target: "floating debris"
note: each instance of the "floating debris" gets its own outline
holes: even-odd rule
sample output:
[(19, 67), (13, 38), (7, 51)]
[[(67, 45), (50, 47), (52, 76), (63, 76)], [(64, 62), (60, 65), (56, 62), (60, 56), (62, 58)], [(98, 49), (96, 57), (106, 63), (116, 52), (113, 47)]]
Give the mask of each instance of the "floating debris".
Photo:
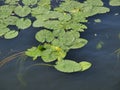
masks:
[(105, 42), (101, 41), (97, 43), (99, 44), (96, 45), (96, 49), (98, 49), (98, 50), (102, 48), (104, 44), (104, 43)]
[(99, 23), (101, 22), (101, 19), (95, 19), (94, 22)]

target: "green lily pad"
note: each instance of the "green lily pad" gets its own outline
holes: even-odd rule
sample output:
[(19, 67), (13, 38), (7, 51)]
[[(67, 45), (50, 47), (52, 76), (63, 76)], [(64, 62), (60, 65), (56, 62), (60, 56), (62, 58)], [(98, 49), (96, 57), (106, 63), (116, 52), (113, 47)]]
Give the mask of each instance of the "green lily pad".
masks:
[(29, 49), (24, 53), (28, 56), (33, 57), (33, 60), (36, 60), (37, 58), (37, 57), (41, 56), (41, 50), (40, 49), (36, 47), (33, 47)]
[(30, 15), (31, 10), (32, 9), (27, 6), (22, 6), (24, 7), (20, 6), (17, 6), (14, 11), (15, 13), (16, 14), (21, 17), (24, 17), (28, 15), (29, 13)]
[(81, 67), (81, 71), (84, 71), (90, 68), (92, 65), (90, 62), (82, 61), (83, 62), (79, 62), (79, 63)]
[(82, 70), (81, 65), (80, 67), (79, 63), (76, 62), (71, 60), (61, 60), (63, 61), (58, 61), (54, 67), (59, 71), (66, 73), (70, 73), (77, 72)]
[(86, 39), (78, 38), (80, 39), (76, 39), (70, 47), (72, 49), (82, 48), (82, 47), (86, 45), (88, 41)]
[(109, 4), (112, 6), (120, 6), (120, 0), (110, 0)]
[(37, 4), (38, 0), (22, 0), (22, 3), (25, 5), (33, 5)]
[(11, 30), (8, 28), (0, 28), (0, 37), (4, 35), (5, 34)]
[(31, 21), (32, 20), (28, 19), (20, 18), (22, 19), (18, 19), (16, 23), (16, 26), (20, 29), (25, 29), (31, 26)]
[(5, 34), (4, 37), (6, 39), (11, 39), (17, 37), (19, 33), (17, 33), (19, 32), (15, 30), (11, 30)]
[(53, 33), (47, 30), (42, 30), (38, 32), (37, 32), (35, 36), (36, 40), (39, 40), (37, 41), (44, 43), (42, 42), (48, 41), (46, 42), (51, 42), (54, 38)]
[(14, 8), (14, 6), (4, 5), (2, 6), (0, 6), (0, 18), (5, 18), (11, 15)]
[(12, 5), (17, 4), (18, 4), (18, 1), (20, 0), (5, 0), (5, 3), (8, 4)]
[(9, 16), (8, 18), (4, 19), (4, 24), (7, 25), (16, 25), (16, 23), (19, 18), (15, 16)]

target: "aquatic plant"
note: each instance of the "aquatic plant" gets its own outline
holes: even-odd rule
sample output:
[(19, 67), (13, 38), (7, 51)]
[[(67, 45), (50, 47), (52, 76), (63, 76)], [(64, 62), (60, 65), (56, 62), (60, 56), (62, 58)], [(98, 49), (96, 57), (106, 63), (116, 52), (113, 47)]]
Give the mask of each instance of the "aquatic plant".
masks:
[[(104, 7), (104, 3), (100, 0), (86, 0), (82, 2), (80, 2), (76, 0), (62, 0), (60, 1), (60, 5), (57, 6), (59, 7), (53, 7), (51, 3), (51, 0), (5, 0), (4, 5), (0, 6), (0, 37), (4, 37), (6, 39), (11, 39), (17, 37), (20, 31), (28, 28), (32, 25), (35, 28), (40, 28), (40, 31), (37, 32), (35, 36), (36, 39), (39, 43), (40, 44), (29, 49), (25, 52), (26, 55), (32, 57), (34, 61), (35, 60), (40, 56), (45, 63), (49, 63), (55, 61), (55, 63), (53, 67), (62, 72), (69, 73), (81, 71), (84, 71), (91, 67), (91, 63), (89, 62), (84, 61), (80, 62), (76, 62), (72, 60), (65, 59), (66, 56), (69, 50), (82, 48), (84, 46), (88, 43), (88, 41), (80, 36), (80, 33), (85, 31), (84, 30), (88, 27), (84, 24), (88, 22), (87, 18), (97, 14), (102, 14), (110, 11), (108, 7)], [(9, 26), (15, 26), (19, 29), (15, 30), (11, 30)], [(31, 18), (35, 18), (35, 21), (31, 20)]]

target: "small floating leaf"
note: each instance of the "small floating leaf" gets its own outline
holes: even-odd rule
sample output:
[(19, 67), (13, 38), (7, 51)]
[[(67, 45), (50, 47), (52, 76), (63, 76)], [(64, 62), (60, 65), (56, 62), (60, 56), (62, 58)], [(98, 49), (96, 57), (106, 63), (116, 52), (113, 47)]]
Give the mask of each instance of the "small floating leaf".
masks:
[(53, 33), (47, 30), (42, 30), (38, 32), (37, 33), (35, 36), (36, 40), (38, 40), (40, 42), (46, 42), (44, 41), (51, 42), (54, 38)]
[(10, 39), (14, 38), (18, 36), (18, 31), (14, 30), (11, 30), (5, 34), (4, 37), (6, 39)]
[(8, 4), (12, 5), (17, 4), (18, 4), (18, 1), (20, 0), (5, 0), (5, 3)]
[(95, 19), (94, 22), (99, 23), (101, 22), (101, 19)]
[(31, 26), (31, 21), (32, 20), (28, 19), (20, 18), (22, 19), (18, 19), (16, 23), (16, 26), (20, 29), (25, 29)]
[(71, 47), (70, 48), (74, 49), (78, 48), (82, 48), (84, 46), (89, 42), (85, 39), (80, 38), (80, 39), (75, 40)]
[(98, 49), (98, 50), (102, 48), (104, 44), (104, 43), (105, 42), (101, 41), (97, 43), (99, 44), (96, 45), (96, 49)]
[(16, 25), (16, 21), (18, 20), (18, 17), (14, 16), (9, 16), (8, 18), (4, 19), (4, 24), (9, 25)]
[(37, 4), (37, 1), (39, 0), (22, 0), (22, 3), (25, 5), (33, 5)]
[(27, 6), (22, 6), (24, 7), (20, 6), (17, 6), (14, 11), (15, 13), (16, 14), (21, 17), (24, 17), (28, 15), (29, 13), (30, 15), (31, 10), (32, 9)]
[(42, 58), (44, 62), (51, 62), (57, 60), (58, 55), (57, 54), (57, 53), (52, 51), (51, 49), (46, 49), (48, 50), (44, 50), (42, 53), (41, 58)]
[(5, 34), (11, 30), (8, 28), (0, 28), (0, 37), (4, 35)]
[(37, 58), (37, 57), (41, 56), (41, 50), (38, 49), (40, 48), (34, 47), (33, 47), (29, 49), (24, 53), (28, 56), (33, 57), (33, 60), (36, 60)]
[(14, 8), (14, 6), (4, 5), (2, 6), (0, 6), (0, 18), (5, 18), (11, 15)]
[(76, 62), (71, 60), (61, 60), (63, 61), (58, 61), (54, 67), (59, 71), (67, 73), (69, 73), (81, 71), (82, 68), (81, 67), (79, 64), (79, 63)]
[(109, 4), (112, 6), (120, 6), (120, 0), (110, 0)]
[(90, 62), (82, 61), (83, 62), (79, 62), (79, 63), (81, 67), (81, 71), (84, 71), (90, 68), (92, 65)]

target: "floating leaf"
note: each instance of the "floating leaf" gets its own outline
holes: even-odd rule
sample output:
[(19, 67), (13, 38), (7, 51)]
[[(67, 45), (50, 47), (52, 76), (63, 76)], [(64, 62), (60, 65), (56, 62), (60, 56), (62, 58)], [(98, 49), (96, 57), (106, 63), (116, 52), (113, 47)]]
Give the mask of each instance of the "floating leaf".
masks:
[(44, 62), (51, 62), (57, 60), (58, 56), (56, 52), (54, 52), (50, 49), (46, 49), (48, 50), (44, 50), (42, 53), (41, 58), (42, 58)]
[(81, 67), (79, 64), (79, 63), (76, 62), (71, 60), (61, 60), (63, 61), (58, 61), (54, 67), (59, 71), (66, 73), (69, 73), (81, 71), (82, 68)]
[(51, 4), (50, 6), (51, 2), (50, 0), (40, 0), (37, 4), (38, 6), (43, 7), (49, 10), (51, 9)]
[(20, 6), (17, 6), (14, 11), (15, 13), (16, 14), (21, 17), (24, 17), (28, 15), (29, 13), (30, 15), (31, 10), (32, 9), (27, 6), (22, 6), (24, 7)]
[(8, 18), (4, 19), (4, 24), (7, 25), (16, 25), (16, 22), (19, 18), (15, 16), (9, 16)]
[(102, 0), (93, 0), (95, 1), (91, 0), (86, 0), (85, 3), (89, 5), (98, 6), (103, 6), (103, 4)]
[(42, 30), (38, 32), (37, 33), (35, 36), (36, 40), (38, 40), (40, 42), (46, 42), (44, 41), (51, 42), (54, 38), (54, 37), (52, 33), (53, 32), (51, 32), (47, 30)]
[(38, 7), (40, 6), (33, 8), (32, 7), (31, 11), (32, 16), (36, 17), (34, 16), (45, 14), (43, 16), (49, 12), (49, 10), (43, 7)]
[(8, 4), (15, 5), (13, 4), (18, 4), (18, 1), (20, 0), (5, 0), (5, 3)]
[(101, 22), (101, 19), (95, 19), (94, 22), (99, 23)]
[(97, 43), (99, 44), (96, 45), (96, 49), (98, 49), (98, 50), (102, 48), (104, 44), (104, 43), (105, 42), (101, 41)]
[(0, 37), (4, 35), (5, 34), (11, 30), (8, 28), (0, 28)]
[(32, 20), (28, 19), (20, 18), (22, 19), (18, 19), (16, 23), (16, 26), (20, 29), (25, 29), (31, 26), (31, 21)]
[(120, 0), (110, 0), (109, 4), (112, 6), (120, 6)]
[(22, 0), (22, 3), (25, 5), (33, 5), (37, 4), (38, 0)]
[(4, 37), (6, 39), (10, 39), (14, 38), (18, 36), (18, 31), (14, 30), (11, 30), (5, 34)]
[(86, 45), (88, 41), (86, 39), (80, 38), (75, 40), (70, 48), (73, 49), (81, 48)]
[(40, 20), (35, 20), (33, 23), (33, 27), (43, 27), (44, 25), (44, 21)]
[(82, 61), (83, 62), (79, 62), (79, 63), (81, 67), (81, 71), (84, 71), (90, 68), (92, 65), (90, 62)]
[(11, 15), (14, 8), (14, 6), (4, 5), (2, 6), (0, 6), (0, 18), (5, 18)]
[(36, 60), (37, 58), (37, 57), (41, 56), (41, 50), (40, 49), (36, 47), (33, 47), (29, 49), (24, 53), (28, 56), (33, 57), (33, 60)]

